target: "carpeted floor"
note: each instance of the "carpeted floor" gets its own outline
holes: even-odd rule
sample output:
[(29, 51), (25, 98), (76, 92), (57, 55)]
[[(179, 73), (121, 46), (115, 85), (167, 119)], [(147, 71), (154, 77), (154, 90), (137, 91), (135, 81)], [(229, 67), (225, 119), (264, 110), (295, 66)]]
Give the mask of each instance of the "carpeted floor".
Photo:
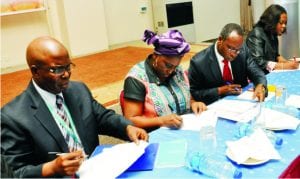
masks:
[[(82, 81), (86, 83), (91, 90), (94, 96), (98, 101), (106, 106), (112, 105), (117, 102), (119, 92), (122, 87), (124, 77), (132, 66), (140, 61), (145, 59), (153, 50), (150, 48), (135, 47), (127, 46), (129, 47), (124, 47), (83, 57), (74, 59), (73, 61), (76, 65), (75, 69), (72, 73), (71, 80)], [(22, 70), (11, 73), (1, 75), (1, 106), (5, 105), (8, 102), (23, 91), (27, 86), (31, 78), (30, 70)], [(186, 68), (191, 57), (197, 52), (207, 47), (207, 45), (194, 45), (190, 52), (184, 56), (181, 64)]]

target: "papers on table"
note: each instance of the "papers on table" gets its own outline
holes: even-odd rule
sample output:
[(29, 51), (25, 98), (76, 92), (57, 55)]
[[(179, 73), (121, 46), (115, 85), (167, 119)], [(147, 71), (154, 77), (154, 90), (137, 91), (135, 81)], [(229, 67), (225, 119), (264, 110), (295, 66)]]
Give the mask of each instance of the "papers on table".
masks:
[(286, 99), (285, 105), (290, 106), (297, 107), (295, 108), (300, 108), (300, 96), (298, 95), (290, 95), (287, 100)]
[(254, 159), (260, 161), (267, 161), (271, 159), (279, 159), (281, 158), (279, 154), (263, 130), (259, 128), (257, 128), (252, 135), (248, 136), (246, 136), (236, 141), (228, 141), (226, 142), (228, 149), (230, 152), (230, 158), (239, 164), (247, 163), (247, 160), (252, 159)]
[(185, 165), (185, 158), (187, 150), (187, 141), (183, 140), (173, 140), (175, 141), (160, 142), (159, 145), (157, 156), (155, 163), (155, 168), (178, 167), (181, 167)]
[(201, 127), (208, 125), (215, 126), (216, 126), (217, 118), (216, 112), (213, 110), (208, 110), (203, 112), (198, 116), (197, 116), (194, 114), (186, 114), (181, 116), (183, 120), (183, 123), (181, 128), (179, 129), (183, 130), (187, 130), (200, 131)]
[(223, 118), (235, 121), (240, 121), (247, 122), (254, 118), (259, 112), (259, 103), (256, 103), (251, 101), (231, 100), (222, 99), (208, 106), (208, 109), (216, 111), (217, 116)]
[[(246, 91), (236, 97), (239, 99), (250, 100), (254, 100), (253, 97), (253, 93), (255, 92), (251, 91)], [(268, 97), (264, 99), (266, 100), (264, 101), (267, 101), (274, 97), (275, 96), (275, 92), (268, 92)]]
[(139, 146), (134, 143), (129, 143), (119, 144), (114, 146), (110, 148), (105, 149), (99, 154), (83, 162), (78, 171), (80, 178), (88, 178), (86, 179), (95, 178), (115, 178), (125, 171), (130, 166), (145, 152), (145, 149), (148, 145), (148, 143), (144, 141), (140, 141)]

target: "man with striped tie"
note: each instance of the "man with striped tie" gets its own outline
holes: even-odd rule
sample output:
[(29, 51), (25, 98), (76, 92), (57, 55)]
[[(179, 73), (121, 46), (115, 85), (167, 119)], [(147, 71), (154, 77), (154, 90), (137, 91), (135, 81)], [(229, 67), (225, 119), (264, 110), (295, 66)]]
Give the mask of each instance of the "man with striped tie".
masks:
[[(25, 91), (1, 109), (1, 157), (4, 157), (14, 171), (15, 176), (19, 178), (40, 177), (55, 177), (74, 176), (84, 158), (85, 155), (90, 155), (98, 144), (98, 134), (102, 134), (109, 135), (138, 143), (138, 140), (148, 140), (148, 135), (144, 130), (133, 126), (131, 122), (111, 110), (106, 109), (93, 98), (90, 91), (84, 83), (70, 81), (71, 72), (74, 65), (71, 61), (67, 50), (61, 43), (50, 37), (39, 37), (31, 42), (27, 48), (26, 56), (28, 65), (32, 74), (32, 79)], [(52, 155), (51, 152), (55, 152), (64, 153), (64, 155)]]

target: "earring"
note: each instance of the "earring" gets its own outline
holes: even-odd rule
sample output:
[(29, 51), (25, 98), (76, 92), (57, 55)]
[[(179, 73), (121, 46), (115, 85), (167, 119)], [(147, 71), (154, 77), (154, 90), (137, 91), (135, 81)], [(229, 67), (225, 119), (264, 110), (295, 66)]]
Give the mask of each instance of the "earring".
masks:
[(152, 64), (153, 68), (156, 68), (157, 66), (157, 59), (155, 59), (155, 60)]

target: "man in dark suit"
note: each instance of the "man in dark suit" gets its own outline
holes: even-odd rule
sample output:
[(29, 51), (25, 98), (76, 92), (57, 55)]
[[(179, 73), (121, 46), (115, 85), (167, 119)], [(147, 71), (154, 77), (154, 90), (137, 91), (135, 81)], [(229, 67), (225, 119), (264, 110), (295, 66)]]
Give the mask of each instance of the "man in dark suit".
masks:
[[(267, 93), (266, 89), (267, 83), (266, 78), (263, 72), (256, 64), (250, 56), (247, 48), (243, 44), (243, 32), (240, 26), (236, 24), (231, 23), (224, 26), (216, 43), (204, 50), (196, 54), (191, 60), (189, 68), (190, 91), (195, 100), (202, 101), (207, 105), (227, 95), (236, 95), (242, 93), (242, 87), (248, 86), (248, 78), (253, 82), (255, 87), (254, 92), (254, 98), (257, 97), (259, 101), (263, 101)], [(228, 67), (225, 67), (226, 63)]]
[[(71, 176), (75, 174), (86, 155), (90, 155), (98, 144), (98, 134), (105, 134), (133, 141), (137, 143), (139, 139), (144, 140), (148, 140), (148, 135), (144, 130), (133, 126), (131, 122), (111, 110), (106, 109), (93, 98), (90, 91), (84, 83), (80, 82), (73, 82), (69, 81), (73, 64), (70, 59), (67, 49), (58, 41), (50, 37), (39, 37), (31, 42), (26, 50), (27, 62), (32, 74), (32, 79), (25, 91), (1, 109), (1, 153), (15, 172), (15, 176), (20, 178), (29, 177), (54, 177)], [(51, 154), (51, 152), (59, 152), (64, 154), (60, 155)]]

